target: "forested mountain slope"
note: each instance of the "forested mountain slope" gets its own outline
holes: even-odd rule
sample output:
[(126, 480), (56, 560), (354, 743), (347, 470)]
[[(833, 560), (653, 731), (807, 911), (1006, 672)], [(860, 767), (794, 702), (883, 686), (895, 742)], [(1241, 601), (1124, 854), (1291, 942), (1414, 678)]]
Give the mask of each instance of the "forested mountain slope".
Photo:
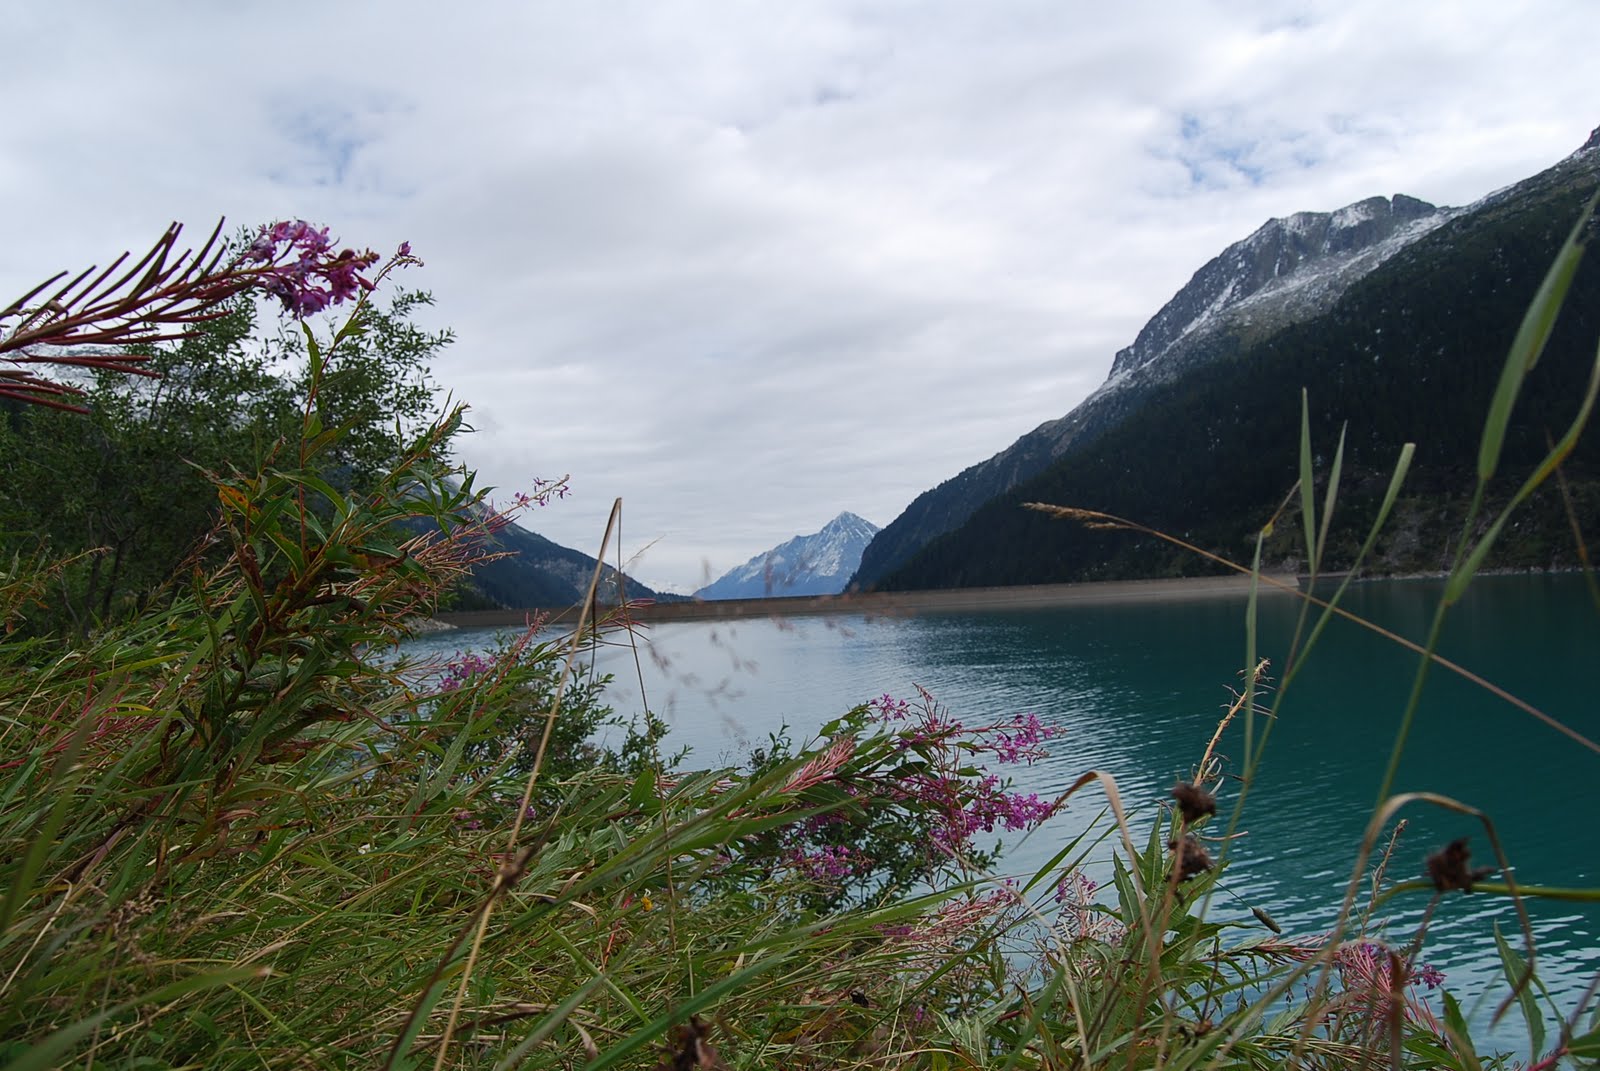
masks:
[[(1380, 547), (1386, 567), (1405, 571), (1438, 568), (1472, 479), (1470, 474), (1487, 402), (1523, 312), (1600, 174), (1599, 131), (1579, 152), (1539, 175), (1443, 218), (1338, 292), (1326, 308), (1294, 323), (1272, 324), (1240, 316), (1208, 327), (1207, 358), (1140, 387), (1138, 401), (1091, 439), (1080, 435), (1046, 466), (983, 503), (964, 524), (926, 543), (876, 580), (877, 588), (898, 589), (1050, 582), (1206, 571), (1204, 561), (1154, 540), (1119, 532), (1090, 531), (1023, 510), (1018, 504), (1034, 500), (1104, 510), (1171, 532), (1236, 559), (1247, 557), (1253, 537), (1295, 479), (1301, 387), (1309, 392), (1315, 441), (1325, 463), (1346, 420), (1349, 431), (1338, 553), (1350, 553), (1379, 498), (1402, 442), (1417, 441), (1417, 461), (1393, 536)], [(1518, 404), (1500, 480), (1506, 494), (1574, 412), (1600, 337), (1600, 266), (1589, 260), (1580, 271), (1547, 352)], [(1503, 548), (1499, 564), (1542, 567), (1570, 560), (1574, 544), (1560, 499), (1546, 494)], [(1600, 516), (1597, 435), (1590, 433), (1566, 467), (1580, 521), (1591, 531)], [(1292, 555), (1286, 533), (1273, 551)]]

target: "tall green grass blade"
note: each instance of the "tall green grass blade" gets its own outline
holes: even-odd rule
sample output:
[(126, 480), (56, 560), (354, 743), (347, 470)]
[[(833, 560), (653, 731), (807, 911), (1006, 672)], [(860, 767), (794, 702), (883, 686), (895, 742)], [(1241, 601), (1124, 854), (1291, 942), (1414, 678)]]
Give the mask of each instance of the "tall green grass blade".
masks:
[(1341, 428), (1332, 464), (1329, 473), (1317, 543), (1319, 565), (1326, 552), (1329, 531), (1335, 510), (1342, 473), (1342, 467), (1348, 428), (1347, 422)]
[(1298, 674), (1305, 661), (1304, 654), (1308, 654), (1316, 645), (1324, 629), (1333, 618), (1350, 584), (1356, 579), (1384, 529), (1403, 485), (1415, 454), (1415, 444), (1407, 442), (1403, 445), (1378, 511), (1362, 544), (1352, 562), (1350, 570), (1327, 602), (1306, 640), (1301, 658), (1287, 669), (1279, 685), (1281, 694)]
[(1449, 578), (1443, 598), (1443, 605), (1448, 606), (1460, 600), (1476, 573), (1499, 538), (1514, 511), (1554, 474), (1564, 460), (1575, 448), (1587, 425), (1600, 392), (1600, 349), (1597, 350), (1596, 358), (1578, 411), (1561, 440), (1550, 450), (1537, 468), (1525, 481)]
[(528, 1052), (551, 1036), (601, 983), (601, 979), (598, 975), (586, 981), (565, 998), (542, 1020), (535, 1027), (533, 1031), (514, 1046), (495, 1064), (495, 1071), (508, 1071), (518, 1065)]
[(787, 955), (777, 954), (759, 959), (692, 996), (667, 1013), (658, 1017), (629, 1035), (620, 1043), (583, 1065), (583, 1071), (603, 1071), (662, 1038), (671, 1027), (715, 1005), (724, 998), (747, 986), (757, 978), (789, 962)]
[(1498, 385), (1491, 401), (1480, 443), (1477, 472), (1480, 481), (1488, 482), (1496, 471), (1510, 417), (1524, 380), (1536, 364), (1550, 336), (1587, 244), (1587, 229), (1600, 198), (1597, 193), (1586, 205), (1555, 258), (1526, 313), (1508, 353)]
[(54, 802), (30, 833), (26, 851), (0, 906), (0, 934), (6, 933), (21, 906), (35, 894), (34, 882), (54, 849), (69, 814), (82, 801), (76, 799), (71, 786), (79, 757), (93, 723), (91, 715), (86, 711), (79, 717), (77, 726), (54, 765), (46, 796)]
[(62, 1066), (61, 1059), (108, 1021), (143, 1006), (158, 1005), (196, 993), (220, 987), (228, 987), (262, 975), (259, 968), (230, 968), (224, 970), (195, 975), (161, 987), (138, 998), (91, 1015), (53, 1033), (23, 1053), (13, 1062), (7, 1065), (9, 1071), (41, 1071)]
[(1321, 553), (1318, 536), (1314, 490), (1313, 456), (1311, 438), (1308, 391), (1301, 389), (1301, 428), (1299, 454), (1299, 485), (1301, 504), (1303, 535), (1306, 549), (1308, 570), (1314, 581), (1318, 571)]

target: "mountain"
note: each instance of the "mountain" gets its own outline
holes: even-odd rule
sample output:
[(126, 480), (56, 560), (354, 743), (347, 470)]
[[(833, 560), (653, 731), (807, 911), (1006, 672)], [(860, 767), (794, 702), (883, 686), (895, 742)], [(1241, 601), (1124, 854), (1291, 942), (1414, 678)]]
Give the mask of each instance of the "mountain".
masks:
[[(473, 594), (490, 606), (517, 609), (529, 607), (566, 607), (582, 602), (595, 569), (595, 558), (557, 543), (512, 523), (497, 533), (491, 541), (493, 550), (507, 552), (507, 556), (474, 567), (471, 580), (472, 593), (464, 593), (463, 605), (477, 602)], [(619, 602), (619, 592), (629, 599), (654, 599), (668, 602), (682, 597), (658, 593), (608, 565), (604, 567), (596, 600), (607, 605)]]
[[(1314, 425), (1330, 444), (1347, 418), (1351, 426), (1346, 478), (1377, 487), (1402, 440), (1420, 443), (1412, 484), (1437, 497), (1471, 484), (1457, 469), (1472, 458), (1488, 397), (1523, 311), (1586, 198), (1600, 182), (1599, 132), (1557, 166), (1464, 208), (1438, 208), (1405, 196), (1369, 199), (1330, 213), (1302, 213), (1271, 221), (1206, 264), (1114, 359), (1108, 380), (1074, 411), (1023, 436), (1012, 447), (922, 495), (869, 545), (853, 583), (888, 588), (1036, 582), (1194, 570), (1196, 559), (1123, 534), (1089, 533), (1016, 508), (1030, 499), (1101, 509), (1199, 538), (1234, 558), (1292, 482), (1301, 386), (1310, 390)], [(1535, 379), (1524, 392), (1512, 453), (1527, 462), (1575, 403), (1600, 333), (1600, 273), (1586, 264)], [(1595, 453), (1590, 435), (1574, 463)]]
[(844, 591), (861, 558), (862, 551), (879, 531), (877, 526), (850, 512), (842, 512), (817, 533), (795, 537), (751, 559), (695, 593), (696, 598), (711, 600), (776, 596), (837, 594)]
[(1040, 425), (1005, 450), (918, 497), (868, 548), (854, 583), (870, 588), (934, 538), (963, 524), (985, 501), (1046, 469), (1075, 444), (1084, 445), (1138, 409), (1152, 384), (1173, 379), (1196, 365), (1229, 356), (1241, 338), (1266, 336), (1283, 325), (1303, 321), (1329, 309), (1348, 288), (1404, 248), (1463, 211), (1438, 207), (1402, 194), (1389, 199), (1375, 196), (1332, 212), (1303, 212), (1270, 221), (1211, 260), (1145, 325), (1132, 344), (1115, 354), (1107, 381), (1067, 416)]
[[(505, 555), (474, 567), (469, 581), (455, 589), (451, 609), (461, 610), (573, 607), (585, 598), (597, 561), (591, 556), (556, 543), (513, 522), (500, 529), (488, 541), (487, 552)], [(683, 596), (659, 593), (607, 565), (603, 569), (596, 600), (603, 604), (618, 604), (620, 595), (629, 599), (682, 600)], [(412, 532), (423, 533), (433, 526), (420, 519), (402, 523)], [(480, 506), (480, 517), (489, 510)]]

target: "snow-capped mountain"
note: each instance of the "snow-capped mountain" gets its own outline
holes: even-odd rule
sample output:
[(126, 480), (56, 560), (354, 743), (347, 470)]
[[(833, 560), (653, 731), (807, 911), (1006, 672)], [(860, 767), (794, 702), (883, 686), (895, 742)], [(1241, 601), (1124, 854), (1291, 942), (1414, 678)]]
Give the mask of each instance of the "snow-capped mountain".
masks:
[(695, 593), (695, 597), (708, 600), (786, 596), (838, 594), (843, 591), (860, 562), (862, 552), (879, 530), (877, 526), (850, 512), (843, 512), (814, 534), (795, 537), (751, 559)]
[(1441, 208), (1402, 194), (1390, 199), (1375, 196), (1332, 212), (1302, 212), (1270, 221), (1208, 262), (1142, 329), (1133, 344), (1117, 353), (1105, 388), (1123, 385), (1138, 371), (1161, 361), (1160, 373), (1170, 377), (1193, 351), (1184, 347), (1226, 326), (1273, 326), (1302, 319), (1328, 308), (1343, 291), (1395, 253), (1459, 213), (1459, 209)]
[[(1563, 190), (1592, 190), (1600, 169), (1600, 132), (1598, 128), (1579, 150), (1551, 168), (1461, 208), (1441, 208), (1404, 195), (1368, 198), (1332, 212), (1303, 212), (1271, 220), (1209, 261), (1146, 324), (1131, 344), (1114, 355), (1106, 382), (1066, 416), (1040, 425), (1000, 453), (965, 470), (919, 497), (868, 546), (853, 583), (870, 589), (944, 535), (962, 528), (985, 504), (1087, 450), (1140, 415), (1153, 397), (1170, 397), (1172, 387), (1203, 371), (1214, 379), (1217, 365), (1276, 350), (1272, 342), (1304, 324), (1333, 315), (1371, 279), (1387, 279), (1383, 285), (1425, 291), (1437, 265), (1461, 261), (1460, 272), (1485, 272), (1509, 285), (1502, 261), (1510, 254), (1493, 243), (1532, 241), (1533, 235), (1519, 236), (1516, 221)], [(1489, 239), (1470, 238), (1504, 222), (1510, 237)], [(1412, 265), (1419, 249), (1429, 250), (1422, 265)], [(1557, 223), (1538, 223), (1555, 235)], [(1356, 351), (1373, 343), (1351, 340)], [(1437, 306), (1437, 297), (1418, 297)]]
[(1462, 212), (1398, 194), (1392, 198), (1373, 197), (1331, 212), (1302, 212), (1269, 221), (1207, 263), (1145, 325), (1132, 344), (1115, 354), (1107, 381), (1066, 416), (1039, 426), (1001, 453), (966, 470), (915, 500), (866, 551), (856, 583), (870, 586), (940, 534), (960, 526), (985, 501), (1045, 469), (1075, 444), (1081, 445), (1127, 416), (1139, 403), (1142, 387), (1175, 378), (1194, 366), (1235, 352), (1249, 335), (1263, 334), (1325, 311), (1354, 283), (1410, 244)]

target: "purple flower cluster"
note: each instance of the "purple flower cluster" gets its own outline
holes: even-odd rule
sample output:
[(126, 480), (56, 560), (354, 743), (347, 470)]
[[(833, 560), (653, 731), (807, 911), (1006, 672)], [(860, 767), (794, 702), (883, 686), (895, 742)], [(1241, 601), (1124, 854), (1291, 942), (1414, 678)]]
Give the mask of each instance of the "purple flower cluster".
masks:
[(568, 477), (564, 476), (559, 479), (551, 480), (540, 478), (535, 479), (530, 490), (526, 492), (517, 492), (514, 496), (515, 505), (522, 510), (537, 506), (545, 506), (553, 499), (565, 499), (569, 494)]
[(1005, 792), (999, 777), (991, 774), (983, 777), (978, 783), (970, 801), (961, 813), (960, 839), (962, 844), (978, 831), (994, 832), (998, 825), (1008, 831), (1022, 831), (1041, 823), (1053, 813), (1053, 805), (1040, 799), (1036, 793), (1023, 794)]
[(1421, 984), (1430, 990), (1436, 989), (1443, 985), (1445, 976), (1441, 970), (1429, 964), (1423, 964), (1414, 970), (1413, 981)]
[(1014, 832), (1032, 829), (1053, 814), (1054, 805), (1033, 794), (1007, 792), (1008, 783), (997, 775), (968, 776), (974, 756), (990, 755), (1001, 764), (1030, 763), (1046, 754), (1042, 744), (1060, 731), (1043, 725), (1035, 714), (1005, 718), (986, 726), (969, 727), (951, 718), (926, 690), (920, 689), (917, 703), (884, 695), (868, 704), (879, 720), (899, 722), (897, 746), (902, 750), (914, 750), (929, 761), (926, 769), (903, 779), (893, 790), (902, 798), (912, 799), (932, 808), (939, 818), (933, 841), (944, 851), (954, 855), (969, 846), (974, 834), (1002, 829)]
[(1022, 763), (1029, 764), (1046, 754), (1043, 743), (1059, 733), (1059, 728), (1043, 726), (1036, 714), (1029, 713), (1018, 718), (1008, 728), (996, 730), (993, 747), (996, 757), (1003, 763)]
[[(934, 873), (954, 859), (964, 865), (988, 857), (972, 844), (976, 834), (1033, 829), (1052, 815), (1055, 805), (1033, 793), (1011, 792), (1009, 781), (984, 769), (985, 756), (1000, 764), (1033, 761), (1044, 753), (1042, 743), (1057, 733), (1031, 714), (971, 727), (957, 720), (923, 688), (910, 700), (883, 695), (864, 704), (826, 746), (817, 746), (784, 783), (784, 791), (802, 796), (827, 783), (855, 798), (857, 807), (800, 818), (779, 833), (780, 857), (794, 873), (843, 890), (857, 884), (868, 886), (888, 867), (904, 878), (910, 872)], [(860, 810), (866, 820), (849, 817)]]
[(808, 849), (795, 848), (790, 851), (787, 858), (789, 865), (802, 876), (810, 880), (831, 884), (852, 876), (858, 872), (862, 864), (862, 854), (846, 846), (824, 845)]
[[(302, 220), (279, 222), (263, 227), (240, 259), (242, 263), (259, 265), (258, 274), (261, 287), (281, 302), (287, 312), (298, 317), (313, 315), (353, 297), (363, 290), (371, 290), (374, 284), (360, 273), (377, 263), (379, 257), (369, 249), (360, 253), (348, 248), (335, 253), (326, 227), (319, 229)], [(399, 254), (403, 259), (410, 256), (409, 243), (403, 243)]]
[(902, 720), (911, 716), (912, 709), (908, 699), (898, 699), (886, 693), (881, 696), (871, 700), (868, 705), (880, 721)]
[(455, 656), (446, 666), (440, 680), (438, 690), (444, 692), (456, 690), (476, 676), (490, 671), (495, 666), (492, 661), (474, 653), (465, 653), (457, 652)]
[[(1341, 948), (1337, 954), (1336, 960), (1348, 985), (1355, 979), (1370, 985), (1378, 979), (1388, 977), (1390, 970), (1390, 954), (1386, 947), (1378, 943), (1369, 941)], [(1442, 985), (1445, 977), (1442, 971), (1430, 964), (1412, 965), (1409, 971), (1409, 981), (1421, 985), (1430, 990), (1435, 989)]]
[(1071, 900), (1084, 905), (1091, 899), (1098, 888), (1097, 883), (1080, 872), (1074, 871), (1058, 883), (1055, 894), (1055, 901), (1059, 904)]

